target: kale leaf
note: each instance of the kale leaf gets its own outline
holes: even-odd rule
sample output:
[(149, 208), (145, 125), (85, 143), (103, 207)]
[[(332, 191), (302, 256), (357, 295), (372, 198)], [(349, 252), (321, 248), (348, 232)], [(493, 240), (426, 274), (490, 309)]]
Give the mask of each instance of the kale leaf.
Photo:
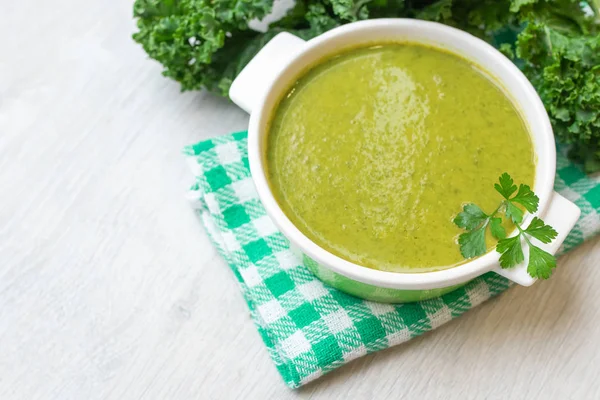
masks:
[(485, 39), (502, 50), (520, 67), (539, 93), (549, 114), (558, 141), (571, 145), (570, 157), (582, 162), (587, 172), (600, 171), (600, 0), (307, 0), (297, 0), (284, 17), (271, 24), (266, 32), (254, 31), (249, 25), (250, 21), (264, 19), (273, 9), (273, 0), (135, 0), (134, 15), (139, 30), (132, 36), (151, 57), (163, 65), (163, 75), (180, 82), (182, 90), (207, 89), (226, 96), (231, 82), (252, 57), (277, 33), (284, 31), (309, 39), (337, 26), (362, 19), (388, 17), (416, 18), (435, 21), (459, 28)]

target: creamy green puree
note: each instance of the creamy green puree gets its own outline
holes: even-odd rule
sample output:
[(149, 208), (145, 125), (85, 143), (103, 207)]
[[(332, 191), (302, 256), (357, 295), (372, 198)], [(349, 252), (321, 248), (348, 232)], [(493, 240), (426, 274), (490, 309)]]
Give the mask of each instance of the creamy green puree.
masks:
[[(276, 199), (285, 213), (298, 229), (321, 247), (347, 260), (376, 269), (400, 272), (423, 272), (448, 268), (464, 262), (456, 239), (461, 232), (451, 221), (466, 202), (474, 202), (490, 213), (502, 200), (492, 186), (503, 172), (508, 172), (517, 182), (533, 185), (535, 160), (532, 144), (526, 125), (510, 100), (486, 73), (465, 59), (436, 49), (414, 44), (385, 44), (366, 48), (354, 49), (324, 61), (309, 71), (297, 81), (280, 102), (270, 124), (266, 150), (268, 177)], [(492, 239), (488, 238), (488, 246), (494, 246)]]

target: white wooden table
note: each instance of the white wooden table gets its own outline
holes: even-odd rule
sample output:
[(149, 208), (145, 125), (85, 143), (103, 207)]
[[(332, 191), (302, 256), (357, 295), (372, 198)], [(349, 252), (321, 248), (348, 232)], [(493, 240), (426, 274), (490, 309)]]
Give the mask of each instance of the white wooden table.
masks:
[(227, 101), (204, 93), (180, 93), (177, 84), (161, 77), (158, 64), (147, 60), (142, 49), (132, 42), (131, 3), (120, 0), (5, 1), (0, 11), (0, 399), (281, 399), (304, 398), (327, 399), (369, 398), (386, 399), (600, 399), (600, 240), (592, 240), (562, 259), (553, 279), (530, 288), (515, 288), (444, 327), (402, 346), (360, 359), (299, 390), (291, 391), (283, 385), (254, 327), (231, 272), (216, 253), (183, 196), (191, 178), (180, 154), (181, 147), (201, 139), (246, 128), (247, 116)]

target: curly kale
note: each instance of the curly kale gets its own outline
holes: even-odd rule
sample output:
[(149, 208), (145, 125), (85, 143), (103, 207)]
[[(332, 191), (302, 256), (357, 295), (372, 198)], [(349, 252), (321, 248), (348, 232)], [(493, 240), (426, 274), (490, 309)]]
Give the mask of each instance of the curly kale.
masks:
[(533, 16), (518, 37), (516, 45), (516, 55), (525, 62), (522, 69), (540, 95), (550, 116), (555, 135), (560, 142), (572, 145), (569, 156), (582, 162), (586, 171), (593, 172), (600, 170), (600, 37), (596, 26), (590, 24), (588, 20), (577, 21), (569, 18), (565, 21), (550, 20)]
[(490, 42), (512, 57), (538, 91), (549, 113), (557, 140), (571, 145), (570, 157), (582, 162), (588, 172), (600, 171), (600, 0), (581, 1), (577, 0), (298, 0), (282, 19), (271, 24), (266, 32), (258, 32), (249, 27), (249, 21), (262, 19), (271, 12), (274, 0), (136, 0), (133, 8), (139, 30), (132, 36), (151, 57), (164, 65), (163, 74), (179, 82), (183, 90), (207, 89), (225, 96), (234, 78), (254, 55), (278, 32), (289, 31), (307, 40), (335, 27), (353, 21), (371, 18), (393, 17), (416, 18), (440, 22), (465, 30)]

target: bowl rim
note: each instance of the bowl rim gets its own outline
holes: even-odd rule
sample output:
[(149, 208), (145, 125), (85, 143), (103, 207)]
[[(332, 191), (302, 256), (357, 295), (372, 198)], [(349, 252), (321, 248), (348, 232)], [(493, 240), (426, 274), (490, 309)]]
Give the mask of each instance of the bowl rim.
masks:
[[(292, 66), (302, 65), (304, 59), (309, 53), (333, 40), (358, 31), (394, 29), (426, 30), (430, 33), (466, 43), (472, 51), (490, 59), (509, 74), (511, 80), (526, 92), (528, 106), (533, 107), (534, 119), (523, 116), (535, 141), (542, 141), (546, 154), (546, 165), (544, 169), (536, 165), (535, 190), (540, 199), (537, 215), (543, 215), (548, 208), (552, 194), (556, 164), (556, 151), (554, 137), (548, 115), (539, 96), (531, 84), (519, 69), (507, 58), (488, 43), (466, 32), (439, 23), (412, 19), (393, 18), (368, 20), (350, 23), (329, 31), (310, 40), (296, 55), (286, 62), (285, 67), (275, 76), (251, 113), (248, 131), (248, 157), (252, 178), (255, 184), (259, 198), (264, 206), (268, 215), (285, 236), (289, 239), (291, 244), (316, 262), (343, 276), (363, 283), (386, 288), (410, 290), (436, 289), (463, 283), (492, 270), (499, 265), (499, 253), (492, 251), (460, 265), (439, 271), (407, 273), (383, 271), (370, 268), (346, 260), (324, 249), (304, 235), (287, 217), (275, 199), (267, 180), (262, 155), (262, 143), (272, 108), (266, 107), (267, 100), (280, 96), (282, 90), (274, 91), (275, 87), (291, 80), (289, 74)], [(507, 80), (494, 76), (499, 83), (503, 84), (511, 97), (516, 98), (506, 84)], [(530, 221), (534, 216), (527, 214), (523, 223)], [(312, 65), (308, 62), (304, 62), (304, 70)], [(474, 62), (467, 54), (459, 55)], [(408, 41), (419, 43), (425, 41), (417, 39)], [(301, 74), (296, 73), (292, 76), (296, 78)]]

